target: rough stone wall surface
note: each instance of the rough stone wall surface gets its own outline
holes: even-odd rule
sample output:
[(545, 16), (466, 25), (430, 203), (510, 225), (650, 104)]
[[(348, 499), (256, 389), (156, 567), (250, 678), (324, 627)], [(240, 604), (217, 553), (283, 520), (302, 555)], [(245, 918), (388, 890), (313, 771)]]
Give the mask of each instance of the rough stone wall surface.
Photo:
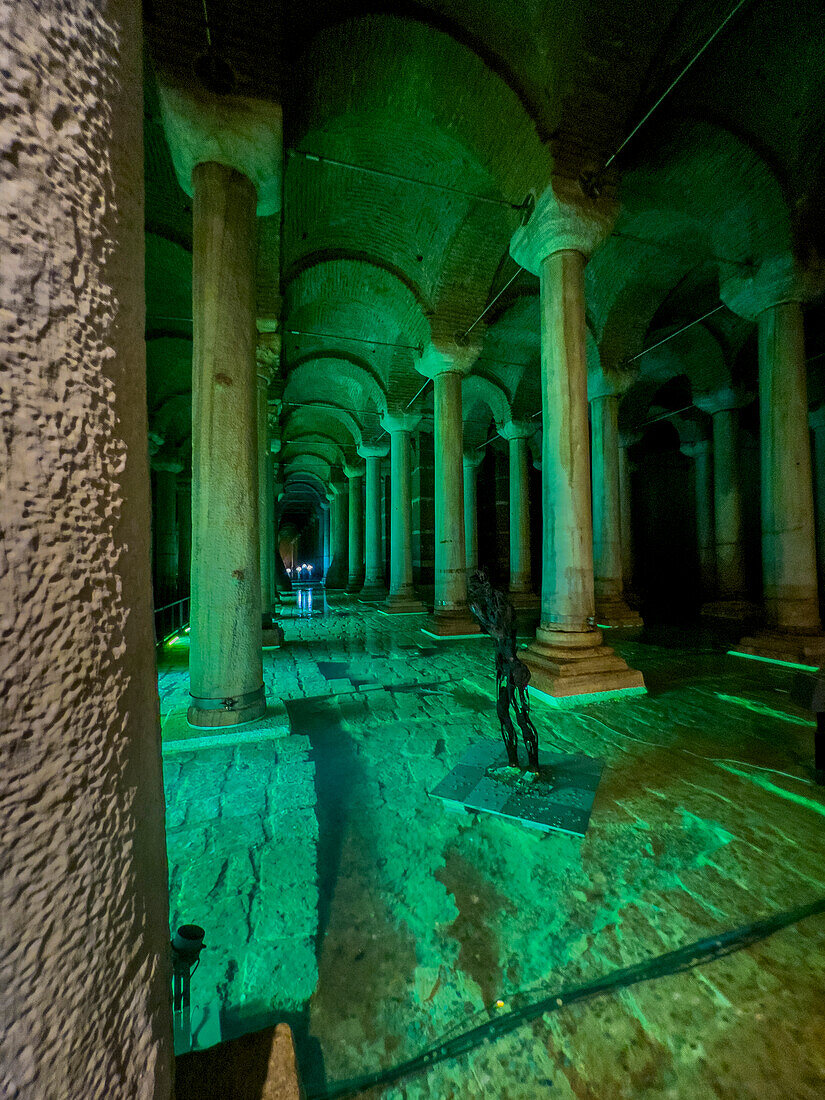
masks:
[(149, 491), (143, 327), (143, 195), (141, 127), (140, 6), (137, 0), (0, 0), (0, 205), (5, 221), (0, 240), (0, 618), (0, 754), (2, 758), (0, 900), (0, 1096), (30, 1100), (166, 1098), (172, 1093), (164, 811), (151, 622)]

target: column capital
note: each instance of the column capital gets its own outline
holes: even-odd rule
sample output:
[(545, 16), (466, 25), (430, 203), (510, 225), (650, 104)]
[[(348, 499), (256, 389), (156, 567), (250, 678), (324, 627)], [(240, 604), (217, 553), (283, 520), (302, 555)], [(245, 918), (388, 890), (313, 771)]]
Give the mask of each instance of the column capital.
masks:
[[(270, 453), (274, 455), (278, 454), (282, 448), (282, 441), (280, 437), (276, 436), (272, 436), (270, 439)], [(271, 426), (271, 420), (270, 422), (270, 428)]]
[(484, 449), (463, 450), (463, 465), (468, 468), (477, 468), (483, 460), (485, 453)]
[(411, 432), (418, 428), (421, 421), (421, 413), (397, 412), (387, 412), (382, 415), (381, 420), (381, 424), (384, 429), (391, 434), (398, 431)]
[(812, 430), (817, 431), (825, 427), (825, 403), (824, 403), (809, 411), (808, 420), (809, 426)]
[(357, 449), (359, 456), (365, 459), (372, 458), (376, 458), (380, 459), (387, 456), (390, 447), (387, 443), (375, 443), (369, 444), (361, 443)]
[(165, 441), (164, 437), (158, 433), (150, 430), (148, 433), (148, 451), (150, 458), (154, 457), (162, 447)]
[(695, 459), (709, 454), (711, 449), (711, 441), (707, 437), (686, 442), (680, 445), (680, 449), (681, 453), (691, 458)]
[(739, 388), (724, 386), (712, 393), (694, 394), (694, 404), (702, 411), (712, 415), (721, 412), (739, 409), (751, 403), (753, 395)]
[(416, 364), (416, 368), (420, 374), (433, 379), (440, 375), (451, 373), (455, 373), (463, 377), (469, 372), (481, 352), (481, 343), (457, 335), (453, 338), (430, 342), (425, 348), (420, 360)]
[(348, 493), (348, 482), (343, 482), (339, 483), (332, 483), (330, 486), (330, 491), (333, 497), (343, 496)]
[(256, 370), (259, 381), (264, 381), (268, 387), (278, 374), (280, 362), (280, 350), (274, 350), (266, 343), (261, 343), (263, 337), (259, 337), (259, 341), (256, 347)]
[(570, 250), (580, 252), (587, 258), (607, 237), (611, 231), (618, 212), (618, 205), (612, 195), (603, 194), (596, 199), (589, 198), (583, 191), (579, 181), (555, 177), (536, 202), (535, 207), (527, 222), (516, 230), (511, 240), (510, 253), (515, 261), (535, 275), (539, 275), (542, 263), (546, 258), (556, 252)]
[(497, 425), (498, 432), (501, 437), (509, 441), (519, 439), (529, 439), (535, 434), (536, 428), (535, 424), (529, 421), (512, 420), (502, 425)]
[(720, 282), (720, 299), (734, 313), (748, 320), (755, 321), (759, 314), (776, 305), (791, 302), (807, 302), (820, 293), (825, 282), (825, 272), (819, 268), (802, 268), (789, 253), (771, 257), (763, 261), (757, 268), (739, 269)]
[(346, 477), (350, 480), (363, 477), (365, 472), (365, 467), (362, 465), (344, 463), (343, 467), (343, 471)]

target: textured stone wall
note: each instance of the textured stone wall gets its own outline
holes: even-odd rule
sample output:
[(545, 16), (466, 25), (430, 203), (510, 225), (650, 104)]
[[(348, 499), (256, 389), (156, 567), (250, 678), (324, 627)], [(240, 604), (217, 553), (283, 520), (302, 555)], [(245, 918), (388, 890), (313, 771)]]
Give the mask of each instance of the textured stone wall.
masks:
[(2, 826), (0, 909), (0, 985), (3, 1007), (0, 1041), (0, 1096), (28, 1100), (165, 1098), (172, 1092), (164, 814), (151, 615), (149, 491), (143, 327), (143, 190), (141, 125), (140, 6), (138, 0), (1, 0), (0, 10), (0, 205), (5, 221), (0, 240), (0, 630), (0, 819)]

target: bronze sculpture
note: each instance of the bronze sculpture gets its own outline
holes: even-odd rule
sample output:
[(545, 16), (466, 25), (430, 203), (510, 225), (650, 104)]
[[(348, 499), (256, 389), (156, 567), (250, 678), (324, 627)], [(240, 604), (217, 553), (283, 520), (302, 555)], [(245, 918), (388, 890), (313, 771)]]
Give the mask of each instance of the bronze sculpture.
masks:
[(493, 640), (495, 652), (497, 711), (510, 768), (519, 768), (517, 735), (510, 713), (512, 707), (527, 750), (526, 778), (536, 778), (539, 773), (538, 750), (538, 733), (529, 716), (529, 704), (527, 688), (530, 678), (530, 670), (517, 656), (515, 609), (505, 593), (493, 587), (486, 573), (481, 570), (471, 574), (468, 583), (468, 596), (469, 608), (481, 627)]

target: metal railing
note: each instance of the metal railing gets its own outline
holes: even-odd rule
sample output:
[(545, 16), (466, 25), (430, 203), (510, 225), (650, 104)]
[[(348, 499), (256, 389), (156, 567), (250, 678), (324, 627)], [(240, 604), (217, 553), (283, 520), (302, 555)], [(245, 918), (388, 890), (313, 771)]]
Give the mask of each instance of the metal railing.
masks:
[(172, 635), (182, 631), (189, 622), (190, 614), (190, 596), (186, 596), (173, 602), (155, 609), (154, 614), (154, 624), (156, 644), (160, 645)]

